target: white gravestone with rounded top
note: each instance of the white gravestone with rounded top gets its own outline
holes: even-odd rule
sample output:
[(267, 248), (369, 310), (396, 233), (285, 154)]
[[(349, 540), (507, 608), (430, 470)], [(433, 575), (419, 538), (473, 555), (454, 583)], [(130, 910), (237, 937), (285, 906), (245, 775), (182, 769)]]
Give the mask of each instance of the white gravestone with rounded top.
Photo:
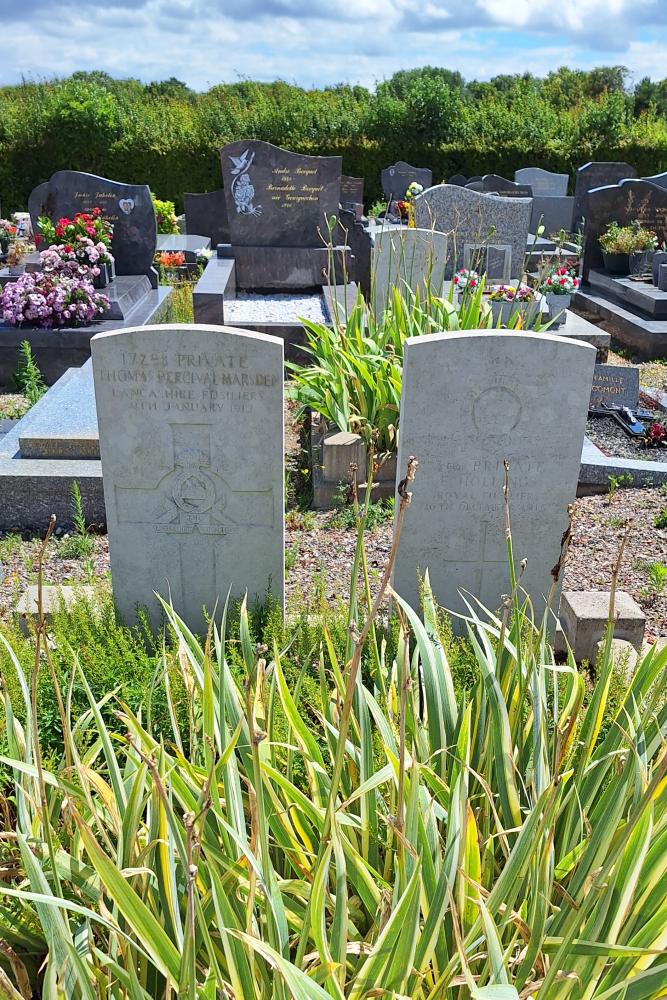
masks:
[(400, 477), (411, 454), (419, 460), (411, 505), (406, 512), (394, 573), (394, 590), (417, 608), (419, 604), (419, 578), (427, 568), (437, 603), (453, 612), (466, 613), (459, 591), (467, 591), (495, 612), (510, 589), (504, 525), (503, 483), (505, 458), (510, 462), (510, 508), (516, 564), (525, 557), (528, 565), (521, 581), (541, 614), (553, 580), (551, 571), (558, 561), (562, 536), (568, 522), (568, 506), (575, 499), (596, 351), (591, 345), (546, 334), (466, 332), (433, 334), (405, 341), (398, 464)]
[(280, 339), (250, 331), (193, 325), (134, 328), (99, 334), (91, 343), (114, 597), (120, 615), (130, 621), (139, 605), (147, 606), (154, 626), (160, 622), (160, 609), (153, 592), (172, 600), (176, 612), (198, 633), (205, 628), (204, 608), (212, 614), (217, 603), (219, 614), (230, 591), (237, 599), (247, 591), (249, 600), (264, 599), (269, 590), (282, 604), (284, 579), (283, 474), (283, 344)]

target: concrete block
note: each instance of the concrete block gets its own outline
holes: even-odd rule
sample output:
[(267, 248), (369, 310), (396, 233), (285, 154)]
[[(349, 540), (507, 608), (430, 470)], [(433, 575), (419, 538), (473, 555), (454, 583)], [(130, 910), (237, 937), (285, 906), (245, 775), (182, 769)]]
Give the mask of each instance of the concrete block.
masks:
[(350, 463), (356, 464), (358, 472), (357, 477), (359, 481), (366, 480), (366, 446), (362, 438), (359, 434), (343, 431), (335, 431), (325, 437), (323, 443), (323, 452), (322, 465), (326, 481), (337, 483), (349, 483), (351, 480)]
[[(565, 591), (562, 595), (560, 607), (560, 619), (564, 633), (573, 650), (577, 663), (586, 660), (593, 663), (596, 655), (597, 645), (603, 636), (607, 624), (609, 609), (609, 593), (602, 591)], [(614, 637), (628, 641), (638, 652), (641, 648), (645, 630), (646, 618), (640, 607), (629, 594), (619, 591), (616, 595), (615, 604)]]
[[(63, 607), (67, 608), (80, 599), (94, 600), (96, 594), (92, 587), (85, 585), (74, 586), (44, 585), (42, 589), (42, 608), (44, 617), (47, 624), (53, 615)], [(20, 617), (20, 626), (25, 635), (32, 635), (38, 622), (38, 585), (29, 585), (20, 597), (15, 611)]]

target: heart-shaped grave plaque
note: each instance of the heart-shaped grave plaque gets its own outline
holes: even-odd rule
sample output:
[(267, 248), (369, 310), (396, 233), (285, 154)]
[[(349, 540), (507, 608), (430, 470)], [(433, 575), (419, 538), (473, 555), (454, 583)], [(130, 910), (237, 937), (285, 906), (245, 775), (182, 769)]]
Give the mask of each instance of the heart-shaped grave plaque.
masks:
[(122, 212), (127, 215), (130, 215), (134, 209), (135, 205), (134, 199), (130, 198), (126, 198), (118, 200), (119, 207)]

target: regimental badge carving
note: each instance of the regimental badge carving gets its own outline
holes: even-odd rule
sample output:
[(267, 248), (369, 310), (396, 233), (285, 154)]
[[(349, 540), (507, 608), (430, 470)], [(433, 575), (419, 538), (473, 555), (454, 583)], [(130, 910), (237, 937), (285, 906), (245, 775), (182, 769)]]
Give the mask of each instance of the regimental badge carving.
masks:
[(237, 214), (251, 215), (257, 217), (262, 214), (262, 205), (254, 205), (255, 190), (250, 177), (249, 171), (255, 157), (255, 153), (250, 154), (250, 150), (246, 150), (239, 157), (229, 156), (232, 163), (232, 174), (233, 178), (231, 186), (232, 193), (236, 207)]
[(135, 207), (135, 200), (132, 198), (121, 198), (118, 203), (120, 210), (126, 215), (130, 215), (133, 211)]

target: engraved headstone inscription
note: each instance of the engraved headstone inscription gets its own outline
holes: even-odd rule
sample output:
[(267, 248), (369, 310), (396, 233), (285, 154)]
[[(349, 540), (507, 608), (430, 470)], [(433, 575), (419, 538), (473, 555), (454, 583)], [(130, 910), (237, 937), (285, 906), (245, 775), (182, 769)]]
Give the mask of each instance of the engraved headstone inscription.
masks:
[[(411, 503), (406, 510), (394, 572), (393, 589), (417, 609), (419, 605), (419, 577), (428, 569), (435, 598), (444, 608), (465, 615), (466, 607), (460, 591), (466, 591), (494, 612), (510, 589), (504, 526), (503, 461), (510, 464), (509, 500), (515, 560), (528, 559), (520, 584), (530, 596), (539, 616), (554, 582), (550, 571), (558, 562), (562, 536), (568, 521), (568, 505), (575, 500), (596, 350), (591, 345), (546, 334), (475, 331), (467, 333), (441, 333), (408, 339), (405, 344), (398, 461), (399, 479), (411, 454), (418, 458), (419, 466)], [(568, 371), (567, 381), (554, 380), (554, 372)]]
[(203, 609), (220, 612), (228, 595), (263, 599), (269, 590), (280, 603), (283, 599), (283, 344), (280, 339), (258, 333), (219, 327), (167, 325), (114, 331), (97, 335), (91, 343), (114, 597), (120, 615), (129, 622), (140, 605), (147, 606), (154, 626), (160, 622), (160, 607), (153, 594), (171, 598), (175, 611), (199, 634), (205, 627)]
[(602, 250), (598, 239), (613, 220), (623, 226), (629, 226), (636, 220), (644, 227), (654, 232), (660, 244), (667, 239), (667, 190), (647, 180), (629, 179), (618, 184), (594, 189), (587, 194), (587, 209), (584, 236), (582, 275), (584, 279), (588, 280), (589, 270), (603, 267)]
[(64, 216), (71, 217), (78, 212), (86, 213), (97, 207), (101, 208), (103, 217), (114, 224), (112, 250), (115, 260), (115, 270), (118, 275), (134, 275), (149, 274), (153, 266), (157, 236), (156, 219), (149, 188), (145, 185), (126, 184), (87, 173), (63, 169), (53, 174), (49, 181), (36, 187), (30, 195), (28, 205), (34, 231), (38, 233), (37, 222), (38, 216), (46, 216), (54, 222)]
[(384, 196), (388, 202), (404, 199), (409, 185), (414, 182), (419, 183), (425, 189), (430, 187), (432, 183), (432, 171), (428, 168), (415, 167), (404, 161), (397, 161), (396, 163), (382, 170), (381, 175), (381, 183)]
[(601, 408), (605, 405), (627, 407), (634, 409), (638, 406), (640, 393), (639, 372), (639, 367), (605, 364), (595, 364), (591, 393), (590, 406), (594, 409)]
[(364, 178), (342, 175), (341, 177), (340, 200), (341, 207), (348, 209), (359, 206), (363, 209), (364, 193)]
[(232, 143), (221, 149), (221, 162), (231, 244), (237, 246), (322, 247), (327, 235), (327, 220), (337, 217), (340, 199), (342, 157), (338, 156), (309, 156), (291, 152), (263, 141), (251, 139)]

